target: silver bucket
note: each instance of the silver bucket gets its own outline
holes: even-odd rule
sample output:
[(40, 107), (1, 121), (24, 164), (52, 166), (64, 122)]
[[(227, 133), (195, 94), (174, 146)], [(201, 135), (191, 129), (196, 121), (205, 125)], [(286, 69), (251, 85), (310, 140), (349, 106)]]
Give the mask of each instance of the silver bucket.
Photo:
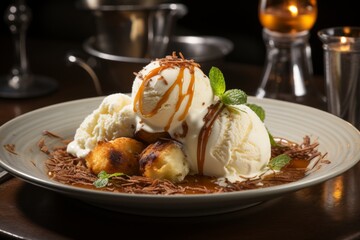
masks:
[[(132, 84), (135, 77), (134, 73), (139, 71), (153, 59), (149, 58), (135, 58), (105, 53), (96, 49), (96, 37), (91, 37), (84, 42), (83, 47), (84, 53), (79, 55), (79, 52), (68, 52), (67, 59), (68, 62), (79, 66), (85, 70), (90, 76), (96, 88), (98, 95), (102, 95), (117, 92), (122, 92), (126, 93), (131, 92)], [(213, 36), (174, 36), (163, 56), (167, 55), (171, 55), (173, 51), (183, 54), (186, 59), (193, 59), (199, 64), (206, 75), (212, 66), (220, 67), (224, 59), (233, 49), (233, 43), (229, 40), (225, 38)]]
[(187, 8), (184, 4), (176, 3), (164, 3), (164, 1), (154, 0), (150, 1), (138, 0), (129, 1), (123, 0), (119, 1), (89, 0), (81, 0), (77, 2), (78, 8), (91, 11), (95, 17), (96, 23), (96, 31), (95, 36), (97, 45), (94, 47), (99, 51), (110, 54), (129, 57), (140, 58), (154, 58), (164, 56), (165, 52), (172, 37), (174, 27), (177, 19), (187, 14)]

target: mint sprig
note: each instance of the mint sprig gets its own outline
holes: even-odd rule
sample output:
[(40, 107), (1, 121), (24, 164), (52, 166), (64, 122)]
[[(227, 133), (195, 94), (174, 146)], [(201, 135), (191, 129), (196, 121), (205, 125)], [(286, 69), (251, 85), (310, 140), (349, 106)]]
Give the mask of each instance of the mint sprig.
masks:
[(245, 104), (247, 101), (247, 95), (244, 91), (237, 89), (233, 89), (225, 91), (226, 89), (226, 85), (224, 76), (220, 69), (216, 67), (212, 67), (209, 72), (209, 77), (211, 86), (213, 91), (215, 95), (219, 97), (222, 102), (226, 105), (234, 105)]
[(268, 129), (267, 130), (269, 137), (271, 146), (276, 147), (278, 147), (279, 146), (277, 142), (275, 140), (271, 133), (270, 133)]
[(226, 105), (236, 105), (245, 104), (247, 101), (247, 96), (245, 92), (241, 90), (237, 89), (229, 89), (231, 90), (227, 90), (221, 97), (221, 101)]
[[(264, 122), (265, 118), (265, 111), (262, 107), (255, 104), (251, 104), (247, 103), (246, 105), (255, 112), (262, 122)], [(273, 147), (279, 146), (272, 135), (266, 127), (270, 141), (271, 146), (275, 146)]]
[[(247, 94), (243, 91), (239, 89), (231, 89), (226, 91), (226, 86), (225, 79), (222, 72), (219, 68), (212, 66), (209, 73), (210, 84), (215, 95), (219, 97), (220, 101), (228, 107), (233, 111), (236, 109), (231, 108), (231, 105), (236, 105), (245, 104), (251, 109), (255, 112), (263, 123), (265, 119), (265, 112), (262, 107), (255, 104), (251, 104), (247, 103)], [(277, 146), (277, 144), (273, 137), (267, 129), (270, 141), (272, 146)]]
[(226, 89), (226, 85), (225, 80), (223, 74), (220, 70), (220, 69), (216, 67), (212, 67), (209, 72), (209, 77), (211, 86), (213, 91), (215, 95), (220, 97), (224, 93)]
[(291, 161), (291, 157), (289, 155), (283, 154), (281, 154), (271, 159), (268, 165), (269, 167), (270, 168), (274, 170), (280, 170), (285, 166)]
[(97, 175), (98, 179), (93, 182), (93, 185), (97, 188), (101, 188), (107, 186), (108, 183), (110, 178), (123, 175), (126, 175), (122, 173), (117, 173), (109, 174), (105, 172), (107, 171), (102, 171)]
[(262, 107), (255, 104), (253, 104), (247, 103), (246, 105), (253, 111), (255, 112), (262, 122), (264, 122), (265, 118), (265, 111)]

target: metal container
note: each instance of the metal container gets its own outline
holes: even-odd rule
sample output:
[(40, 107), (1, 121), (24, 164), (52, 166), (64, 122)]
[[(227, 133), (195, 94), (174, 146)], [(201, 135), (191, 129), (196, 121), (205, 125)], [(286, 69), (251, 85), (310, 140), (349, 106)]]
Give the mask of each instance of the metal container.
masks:
[[(99, 95), (108, 94), (116, 92), (122, 92), (126, 93), (131, 92), (132, 83), (135, 77), (134, 73), (138, 72), (153, 59), (151, 58), (139, 58), (129, 57), (105, 53), (96, 49), (96, 43), (97, 39), (92, 37), (83, 43), (83, 49), (87, 56), (86, 58), (77, 55), (73, 53), (68, 53), (68, 61), (77, 64), (89, 73)], [(233, 48), (233, 43), (226, 38), (214, 36), (174, 36), (173, 40), (169, 43), (164, 55), (171, 55), (173, 51), (183, 54), (186, 59), (193, 59), (199, 64), (206, 75), (212, 66), (219, 66), (223, 61), (225, 56), (229, 54)]]
[(169, 3), (165, 1), (157, 0), (111, 0), (83, 0), (76, 2), (79, 9), (91, 11), (95, 19), (96, 27), (94, 35), (97, 44), (92, 47), (102, 52), (110, 54), (130, 57), (145, 58), (151, 58), (163, 56), (173, 35), (173, 29), (175, 28), (177, 19), (183, 17), (187, 12), (187, 8), (184, 4), (178, 3)]

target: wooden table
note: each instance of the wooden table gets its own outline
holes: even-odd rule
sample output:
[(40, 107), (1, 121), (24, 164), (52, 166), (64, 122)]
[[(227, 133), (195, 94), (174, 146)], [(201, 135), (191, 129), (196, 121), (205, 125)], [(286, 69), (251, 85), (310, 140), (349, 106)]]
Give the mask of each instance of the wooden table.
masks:
[[(240, 211), (224, 214), (202, 217), (166, 218), (137, 216), (114, 212), (91, 206), (86, 203), (40, 187), (36, 186), (14, 177), (4, 183), (0, 184), (0, 238), (29, 239), (103, 239), (122, 238), (169, 239), (360, 239), (360, 165), (358, 164), (343, 174), (318, 185), (283, 196)], [(57, 103), (71, 100), (96, 96), (96, 93), (86, 73), (80, 68), (73, 66), (67, 66), (65, 59), (66, 53), (70, 50), (81, 48), (81, 44), (62, 42), (38, 40), (31, 40), (29, 52), (30, 65), (33, 72), (55, 78), (59, 84), (59, 89), (53, 93), (46, 96), (27, 99), (0, 99), (0, 125), (17, 116), (35, 109)], [(222, 67), (229, 88), (240, 88), (251, 94), (259, 83), (262, 68), (235, 63), (225, 63)], [(12, 55), (11, 42), (7, 39), (0, 39), (0, 48), (1, 56), (0, 74), (6, 74), (10, 68)]]

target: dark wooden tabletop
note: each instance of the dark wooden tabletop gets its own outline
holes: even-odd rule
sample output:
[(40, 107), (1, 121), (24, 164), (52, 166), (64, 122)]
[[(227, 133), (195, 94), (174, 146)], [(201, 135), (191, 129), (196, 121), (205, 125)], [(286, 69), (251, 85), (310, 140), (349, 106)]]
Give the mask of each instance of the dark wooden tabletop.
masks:
[[(102, 209), (50, 190), (36, 186), (13, 177), (0, 185), (0, 238), (29, 239), (109, 239), (113, 238), (180, 239), (360, 239), (360, 165), (358, 164), (341, 175), (320, 184), (264, 202), (252, 207), (231, 213), (202, 217), (186, 217), (180, 218), (137, 216)], [(49, 95), (26, 99), (10, 99), (0, 98), (0, 125), (22, 114), (38, 108), (66, 101), (97, 96), (96, 92), (87, 74), (77, 66), (69, 66), (64, 59), (69, 50), (81, 50), (81, 44), (76, 43), (39, 40), (30, 40), (29, 45), (29, 53), (30, 67), (33, 73), (53, 77), (59, 84), (59, 88)], [(253, 93), (260, 80), (261, 67), (226, 62), (221, 66), (229, 88), (241, 88), (249, 94)], [(0, 49), (1, 55), (0, 76), (8, 73), (12, 64), (12, 53), (11, 42), (7, 39), (0, 39)]]

